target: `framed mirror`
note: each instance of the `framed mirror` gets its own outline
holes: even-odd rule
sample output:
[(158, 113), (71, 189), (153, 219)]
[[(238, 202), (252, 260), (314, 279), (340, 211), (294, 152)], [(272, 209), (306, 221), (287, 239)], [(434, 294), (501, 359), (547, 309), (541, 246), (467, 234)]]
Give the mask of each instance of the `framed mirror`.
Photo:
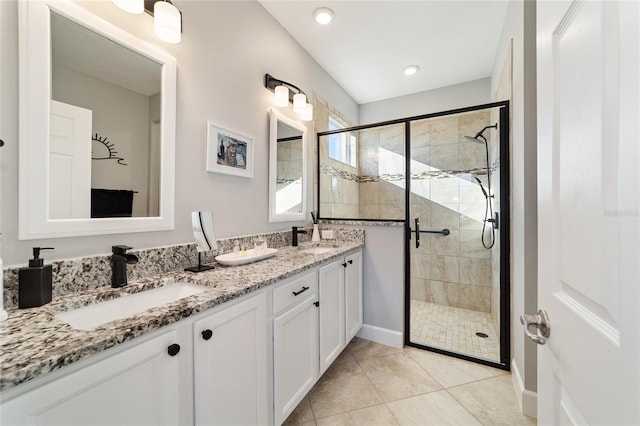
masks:
[(307, 195), (307, 158), (306, 147), (307, 129), (305, 125), (282, 114), (271, 108), (270, 113), (270, 143), (269, 148), (270, 152), (269, 175), (269, 222), (295, 221), (307, 219), (306, 199)]
[(19, 71), (20, 75), (19, 146), (19, 239), (29, 239), (151, 231), (174, 229), (174, 215), (176, 72), (176, 59), (73, 3), (65, 1), (19, 2)]

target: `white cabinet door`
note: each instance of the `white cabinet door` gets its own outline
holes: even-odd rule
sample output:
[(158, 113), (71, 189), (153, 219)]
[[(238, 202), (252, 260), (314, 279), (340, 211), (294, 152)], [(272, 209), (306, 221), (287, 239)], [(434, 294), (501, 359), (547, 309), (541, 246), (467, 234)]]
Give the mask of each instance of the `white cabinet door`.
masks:
[(345, 301), (346, 343), (348, 343), (357, 333), (361, 328), (363, 324), (363, 293), (362, 250), (345, 258), (347, 265), (345, 269)]
[(346, 264), (344, 259), (319, 267), (319, 322), (320, 344), (319, 348), (320, 352), (320, 374), (323, 374), (330, 365), (339, 355), (345, 346), (345, 298), (344, 281)]
[[(180, 384), (190, 372), (188, 360), (191, 356), (190, 341), (178, 342), (178, 333), (175, 328), (147, 341), (50, 382), (3, 403), (1, 422), (3, 426), (16, 425), (59, 425), (63, 426), (110, 425), (168, 425), (185, 424), (190, 421), (190, 406), (187, 411), (180, 404), (180, 396), (185, 390)], [(168, 353), (168, 346), (180, 344), (180, 351), (173, 356)]]
[(226, 309), (194, 322), (194, 375), (195, 421), (196, 425), (255, 425), (268, 423), (267, 398), (267, 335), (266, 294), (263, 293)]
[(318, 310), (316, 306), (317, 294), (311, 294), (297, 305), (274, 319), (273, 325), (274, 341), (274, 394), (275, 422), (278, 426), (284, 421), (311, 388), (318, 376)]

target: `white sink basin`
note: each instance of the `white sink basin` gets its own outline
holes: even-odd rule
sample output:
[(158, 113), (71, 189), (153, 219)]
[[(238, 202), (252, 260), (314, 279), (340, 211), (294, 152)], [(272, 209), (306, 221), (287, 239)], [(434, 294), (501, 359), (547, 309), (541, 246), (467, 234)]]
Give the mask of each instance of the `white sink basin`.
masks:
[(325, 253), (334, 250), (332, 249), (334, 248), (330, 247), (314, 246), (316, 247), (310, 247), (302, 249), (299, 250), (300, 253), (317, 255)]
[(272, 257), (279, 251), (274, 248), (267, 248), (260, 251), (253, 249), (246, 250), (245, 254), (240, 253), (230, 253), (216, 256), (215, 260), (222, 265), (233, 266), (243, 265)]
[(83, 330), (89, 330), (108, 322), (132, 316), (143, 311), (185, 298), (207, 290), (209, 288), (189, 283), (177, 282), (160, 287), (132, 294), (124, 293), (119, 298), (86, 306), (68, 311), (56, 313), (56, 316), (69, 324), (76, 329)]

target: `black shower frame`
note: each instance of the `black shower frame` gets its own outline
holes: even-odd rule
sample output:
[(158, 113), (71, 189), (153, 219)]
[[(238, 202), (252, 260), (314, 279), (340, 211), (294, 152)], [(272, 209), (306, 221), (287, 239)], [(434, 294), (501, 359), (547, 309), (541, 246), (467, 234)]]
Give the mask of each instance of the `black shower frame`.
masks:
[(410, 158), (411, 122), (426, 119), (475, 111), (492, 108), (499, 108), (500, 156), (500, 214), (500, 307), (500, 362), (496, 363), (488, 360), (415, 343), (410, 341), (410, 279), (411, 275), (410, 264), (410, 207), (411, 179), (405, 179), (405, 220), (381, 219), (342, 218), (323, 218), (320, 206), (320, 179), (318, 178), (317, 202), (319, 219), (370, 222), (404, 222), (405, 234), (405, 297), (404, 344), (410, 346), (510, 371), (511, 321), (510, 300), (511, 296), (510, 253), (510, 238), (511, 234), (510, 213), (510, 137), (510, 101), (501, 101), (393, 120), (317, 133), (317, 172), (320, 177), (320, 140), (322, 136), (363, 130), (399, 124), (405, 124), (405, 176), (410, 176)]

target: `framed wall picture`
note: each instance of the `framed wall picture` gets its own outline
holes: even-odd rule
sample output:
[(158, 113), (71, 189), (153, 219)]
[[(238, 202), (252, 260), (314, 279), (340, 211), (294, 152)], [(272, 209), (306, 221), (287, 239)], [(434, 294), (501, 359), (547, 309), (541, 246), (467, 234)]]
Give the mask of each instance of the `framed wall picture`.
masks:
[(207, 126), (207, 162), (206, 171), (251, 178), (253, 177), (253, 171), (254, 143), (253, 138), (236, 133), (222, 128), (208, 121)]

